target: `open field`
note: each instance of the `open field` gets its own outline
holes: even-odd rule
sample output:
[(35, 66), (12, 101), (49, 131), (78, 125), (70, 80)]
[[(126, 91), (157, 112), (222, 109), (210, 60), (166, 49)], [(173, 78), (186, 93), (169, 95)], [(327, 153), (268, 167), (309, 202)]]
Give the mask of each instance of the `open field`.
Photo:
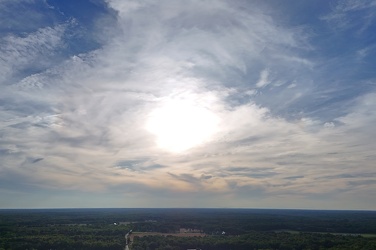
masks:
[(208, 236), (204, 233), (168, 233), (150, 232), (131, 232), (133, 233), (129, 236), (132, 237), (141, 237), (154, 235), (165, 236), (185, 237), (199, 237)]
[(168, 233), (150, 232), (132, 232), (132, 233), (129, 237), (132, 242), (133, 242), (134, 238), (137, 237), (153, 236), (164, 236), (183, 237), (201, 237), (208, 236), (204, 233)]
[(352, 236), (354, 237), (359, 236), (368, 238), (372, 238), (376, 237), (376, 234), (366, 234), (358, 233), (360, 234), (352, 233), (344, 233), (326, 232), (310, 232), (304, 231), (306, 232), (300, 231), (284, 229), (280, 229), (282, 230), (274, 230), (274, 232), (279, 233), (283, 232), (286, 233), (295, 234), (304, 233), (321, 234), (329, 234), (333, 235), (348, 236)]

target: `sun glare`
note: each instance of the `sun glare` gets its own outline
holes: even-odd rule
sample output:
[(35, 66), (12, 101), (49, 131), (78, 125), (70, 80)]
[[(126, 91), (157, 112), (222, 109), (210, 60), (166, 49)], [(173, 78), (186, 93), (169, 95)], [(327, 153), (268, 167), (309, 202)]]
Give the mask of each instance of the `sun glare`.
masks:
[(159, 147), (172, 152), (182, 152), (201, 144), (208, 140), (216, 130), (219, 119), (213, 112), (204, 107), (199, 106), (189, 101), (171, 100), (161, 107), (151, 112), (147, 125), (147, 130), (156, 136), (156, 142)]

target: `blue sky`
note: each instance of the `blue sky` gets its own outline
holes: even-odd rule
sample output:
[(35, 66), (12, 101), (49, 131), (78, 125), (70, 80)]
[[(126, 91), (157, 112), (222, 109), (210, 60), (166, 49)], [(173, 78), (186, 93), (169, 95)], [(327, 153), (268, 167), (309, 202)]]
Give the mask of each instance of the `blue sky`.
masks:
[(333, 1), (208, 1), (150, 1), (96, 0), (88, 1), (26, 0), (0, 0), (0, 208), (109, 207), (222, 207), (342, 209), (376, 209), (374, 194), (376, 187), (376, 127), (376, 1), (355, 0)]

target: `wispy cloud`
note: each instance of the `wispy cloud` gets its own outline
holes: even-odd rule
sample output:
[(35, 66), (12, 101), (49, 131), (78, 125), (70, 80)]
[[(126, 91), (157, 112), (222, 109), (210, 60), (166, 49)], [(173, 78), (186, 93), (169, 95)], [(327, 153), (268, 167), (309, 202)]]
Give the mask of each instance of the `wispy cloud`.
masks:
[(48, 67), (54, 57), (54, 55), (59, 47), (64, 46), (61, 39), (66, 25), (59, 25), (55, 27), (51, 27), (41, 28), (37, 31), (24, 37), (9, 35), (2, 38), (0, 42), (1, 44), (1, 82), (5, 83), (11, 77), (13, 76), (15, 68), (18, 74), (23, 71), (29, 70), (33, 71), (37, 71), (45, 69)]
[(257, 83), (256, 84), (257, 87), (263, 87), (269, 84), (270, 82), (269, 78), (268, 80), (269, 75), (269, 71), (265, 69), (266, 70), (264, 70), (260, 73), (260, 77)]
[[(364, 31), (368, 27), (372, 24), (376, 16), (374, 10), (376, 8), (376, 4), (373, 0), (368, 1), (354, 0), (343, 0), (334, 2), (332, 10), (328, 15), (321, 18), (327, 21), (331, 24), (337, 29), (345, 29), (357, 27), (360, 27), (360, 32)], [(358, 14), (363, 11), (362, 15)]]

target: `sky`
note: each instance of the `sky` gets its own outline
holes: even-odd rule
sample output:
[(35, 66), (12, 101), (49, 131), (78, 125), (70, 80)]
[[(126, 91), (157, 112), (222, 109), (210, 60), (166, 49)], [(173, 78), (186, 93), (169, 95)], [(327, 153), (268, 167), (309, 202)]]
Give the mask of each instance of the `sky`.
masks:
[(91, 0), (0, 0), (0, 208), (163, 207), (346, 209), (376, 210), (376, 68), (376, 0), (234, 0), (163, 0), (159, 1)]

